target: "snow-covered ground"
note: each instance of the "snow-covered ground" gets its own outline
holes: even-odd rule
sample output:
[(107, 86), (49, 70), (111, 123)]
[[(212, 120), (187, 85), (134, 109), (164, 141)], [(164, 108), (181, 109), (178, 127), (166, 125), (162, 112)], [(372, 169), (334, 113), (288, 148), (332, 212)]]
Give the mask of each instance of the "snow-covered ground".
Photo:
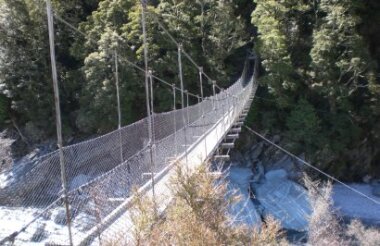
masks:
[[(56, 207), (32, 223), (23, 231), (19, 233), (15, 239), (14, 245), (44, 245), (48, 243), (64, 245), (68, 242), (68, 230), (65, 223), (57, 223), (56, 220), (60, 212), (64, 215), (62, 207)], [(19, 231), (26, 225), (32, 221), (36, 215), (42, 212), (42, 209), (30, 208), (20, 208), (0, 207), (0, 223), (1, 227), (0, 234), (0, 241), (14, 233)], [(88, 215), (83, 213), (77, 215), (76, 220), (72, 227), (73, 234), (79, 237), (83, 236), (84, 234), (89, 228), (84, 228), (84, 225), (88, 225)], [(13, 245), (9, 242), (5, 242), (5, 245)], [(82, 222), (84, 223), (77, 223)]]
[[(333, 199), (335, 208), (339, 211), (343, 217), (350, 219), (357, 218), (368, 224), (380, 226), (380, 209), (378, 205), (341, 185), (334, 185), (333, 190)], [(47, 243), (62, 243), (67, 242), (68, 234), (66, 225), (54, 222), (57, 216), (62, 210), (62, 207), (56, 207), (50, 211), (47, 215), (40, 218), (16, 237), (15, 245), (43, 245)], [(240, 194), (243, 199), (230, 211), (236, 222), (256, 226), (261, 224), (260, 217), (254, 205), (249, 198), (248, 188), (249, 182), (252, 176), (250, 169), (244, 168), (231, 168), (228, 178), (230, 185), (229, 189), (240, 189)], [(1, 227), (0, 234), (0, 240), (19, 230), (25, 225), (33, 219), (35, 215), (42, 211), (36, 208), (18, 208), (0, 207), (0, 223)], [(89, 224), (86, 222), (88, 215), (84, 214), (78, 214), (76, 220), (85, 223), (77, 223), (73, 225), (73, 234), (80, 238), (89, 229), (83, 228), (83, 224)], [(380, 202), (380, 198), (376, 197), (371, 194), (372, 186), (365, 184), (351, 184), (350, 186)]]
[[(379, 205), (368, 199), (339, 184), (335, 184), (333, 187), (333, 192), (332, 197), (334, 206), (336, 210), (341, 216), (347, 220), (358, 219), (368, 225), (380, 226), (380, 205)], [(229, 189), (239, 189), (239, 192), (243, 199), (240, 203), (236, 204), (236, 208), (231, 210), (230, 213), (235, 214), (238, 222), (245, 223), (249, 225), (255, 223), (262, 224), (257, 222), (261, 219), (257, 214), (258, 208), (251, 202), (246, 201), (249, 196), (248, 187), (247, 187), (252, 180), (252, 174), (251, 169), (239, 167), (231, 167), (227, 179), (230, 182)], [(372, 196), (372, 186), (368, 184), (350, 184), (351, 187), (359, 191), (380, 203), (380, 197)], [(270, 192), (274, 194), (267, 194), (275, 196), (276, 191), (280, 192), (281, 187), (277, 187), (274, 191)], [(294, 206), (294, 213), (298, 212), (297, 206)], [(291, 209), (290, 207), (286, 211), (290, 213)], [(281, 201), (278, 200), (275, 204)], [(283, 206), (282, 209), (286, 209)]]
[[(380, 226), (380, 205), (376, 204), (368, 199), (350, 190), (342, 185), (338, 184), (333, 186), (333, 199), (335, 208), (339, 211), (344, 218), (352, 219), (356, 218), (361, 220), (367, 224)], [(380, 197), (372, 196), (372, 187), (367, 184), (350, 184), (351, 187), (361, 192), (375, 200), (380, 202)]]

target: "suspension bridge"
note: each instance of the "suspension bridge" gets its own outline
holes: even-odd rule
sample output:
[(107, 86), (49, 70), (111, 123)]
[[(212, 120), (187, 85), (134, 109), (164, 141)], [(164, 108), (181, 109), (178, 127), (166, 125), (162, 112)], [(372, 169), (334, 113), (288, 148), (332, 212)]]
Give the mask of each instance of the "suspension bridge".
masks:
[[(163, 210), (170, 201), (170, 192), (167, 186), (170, 178), (175, 171), (174, 167), (177, 163), (191, 170), (210, 159), (216, 162), (228, 161), (230, 152), (238, 138), (257, 89), (257, 72), (258, 60), (252, 55), (246, 59), (240, 78), (228, 88), (221, 88), (194, 60), (171, 34), (154, 14), (153, 19), (177, 48), (179, 86), (175, 83), (170, 83), (158, 77), (149, 68), (145, 16), (148, 12), (145, 1), (142, 0), (141, 23), (144, 40), (144, 68), (124, 57), (118, 56), (117, 50), (114, 51), (115, 77), (118, 119), (118, 129), (101, 136), (68, 146), (63, 146), (57, 70), (55, 60), (54, 21), (67, 26), (80, 35), (84, 34), (52, 9), (50, 0), (46, 0), (46, 7), (53, 83), (54, 89), (58, 150), (13, 167), (0, 173), (0, 213), (8, 223), (0, 223), (0, 245), (100, 245), (116, 240), (121, 244), (130, 244), (133, 225), (130, 212), (133, 197), (132, 188), (138, 186), (138, 193), (153, 197), (159, 204), (159, 212)], [(130, 125), (121, 127), (121, 115), (119, 89), (118, 64), (122, 60), (145, 75), (146, 117)], [(156, 113), (154, 109), (154, 83), (160, 83), (169, 88), (173, 101), (173, 111)], [(190, 92), (184, 86), (182, 66), (183, 57), (199, 71), (199, 92)], [(378, 205), (378, 201), (345, 184), (287, 151), (246, 126), (246, 128), (252, 133), (309, 167)], [(205, 96), (203, 92), (205, 78), (212, 86), (212, 95)], [(179, 97), (181, 102), (181, 108), (176, 108)], [(88, 41), (96, 43), (96, 39)]]
[[(211, 79), (166, 29), (164, 25), (154, 18), (178, 49), (179, 79), (179, 87), (157, 77), (149, 68), (147, 43), (145, 25), (146, 3), (142, 0), (142, 30), (144, 37), (144, 47), (145, 67), (141, 68), (124, 57), (118, 57), (115, 50), (116, 72), (115, 76), (119, 122), (118, 129), (96, 138), (68, 146), (62, 146), (61, 114), (59, 98), (57, 70), (55, 62), (54, 20), (64, 24), (80, 33), (78, 29), (54, 12), (49, 0), (46, 0), (46, 6), (53, 82), (54, 88), (57, 128), (58, 149), (23, 165), (17, 166), (0, 174), (0, 208), (5, 210), (17, 218), (16, 225), (0, 224), (0, 244), (31, 245), (31, 244), (80, 245), (101, 244), (102, 240), (112, 239), (116, 234), (129, 229), (128, 209), (133, 198), (132, 187), (139, 187), (138, 192), (145, 194), (151, 194), (158, 199), (168, 196), (167, 185), (169, 178), (172, 174), (175, 163), (180, 163), (190, 168), (194, 168), (210, 158), (219, 162), (228, 160), (230, 151), (234, 146), (257, 89), (256, 74), (257, 63), (254, 57), (247, 58), (240, 78), (228, 88), (220, 88), (216, 81)], [(133, 67), (145, 74), (145, 87), (147, 116), (133, 124), (122, 127), (117, 70), (118, 59), (124, 59)], [(154, 113), (154, 83), (162, 83), (170, 88), (173, 99), (173, 111), (161, 113)], [(199, 93), (191, 93), (184, 88), (182, 66), (182, 56), (190, 61), (199, 71)], [(208, 96), (203, 95), (204, 78), (212, 84), (212, 95)], [(181, 108), (176, 109), (176, 100), (181, 98)], [(190, 97), (196, 98), (197, 104), (190, 105)], [(161, 202), (160, 207), (164, 208), (170, 199)]]

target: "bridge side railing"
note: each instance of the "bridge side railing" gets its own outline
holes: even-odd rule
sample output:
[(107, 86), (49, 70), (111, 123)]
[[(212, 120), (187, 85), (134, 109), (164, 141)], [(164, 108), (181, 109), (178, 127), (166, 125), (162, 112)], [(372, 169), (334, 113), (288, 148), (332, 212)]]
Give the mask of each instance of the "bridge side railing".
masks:
[[(74, 240), (83, 236), (87, 230), (104, 218), (124, 200), (129, 196), (132, 186), (140, 186), (150, 179), (146, 174), (151, 172), (152, 168), (149, 164), (147, 119), (145, 118), (138, 122), (96, 138), (69, 146), (64, 147), (70, 207), (72, 211), (73, 234)], [(22, 230), (18, 238), (26, 238), (39, 228), (48, 224), (51, 220), (55, 221), (45, 236), (38, 239), (43, 241), (64, 242), (67, 232), (61, 228), (66, 222), (63, 214), (63, 206), (61, 196), (61, 184), (58, 152), (53, 152), (24, 165), (26, 167), (1, 173), (0, 178), (5, 181), (0, 188), (0, 206), (9, 209), (19, 207), (32, 208), (35, 215), (27, 229)], [(182, 109), (154, 115), (155, 128), (154, 141), (154, 158), (156, 158), (154, 172), (157, 173), (167, 165), (169, 159), (181, 154), (193, 143), (217, 122), (224, 113), (240, 108), (245, 94), (249, 93), (252, 82), (244, 87), (242, 79), (240, 79), (229, 88), (192, 106)], [(4, 231), (0, 234), (1, 238), (9, 235), (11, 231)], [(187, 122), (182, 122), (184, 117)], [(236, 103), (240, 100), (240, 104)]]
[[(196, 161), (195, 165), (199, 165), (213, 153), (225, 135), (246, 106), (251, 96), (257, 88), (251, 82), (249, 86), (240, 93), (234, 95), (234, 104), (227, 104), (227, 93), (220, 94), (218, 99), (223, 110), (213, 109), (213, 113), (220, 114), (212, 124), (212, 125), (205, 130), (201, 136), (197, 136), (195, 141), (191, 143), (187, 151), (182, 153), (175, 159), (171, 159), (166, 161), (163, 169), (158, 170), (158, 172), (155, 176), (154, 180), (160, 184), (160, 180), (169, 173), (174, 164), (172, 163), (180, 162), (184, 164), (188, 161), (192, 162)], [(126, 240), (130, 231), (133, 231), (130, 219), (127, 214), (128, 209), (131, 204), (132, 198), (128, 198), (122, 202), (106, 217), (92, 228), (89, 233), (82, 238), (80, 245), (85, 245), (89, 244), (98, 238), (107, 241), (117, 238), (122, 237)], [(139, 192), (146, 192), (152, 188), (152, 184), (149, 180), (144, 186), (139, 189)], [(206, 138), (208, 143), (208, 150), (203, 149), (203, 143), (206, 142)], [(190, 163), (187, 165), (194, 165), (194, 163)], [(160, 194), (161, 190), (155, 192)], [(159, 187), (164, 186), (161, 183)], [(223, 101), (226, 103), (221, 103)]]

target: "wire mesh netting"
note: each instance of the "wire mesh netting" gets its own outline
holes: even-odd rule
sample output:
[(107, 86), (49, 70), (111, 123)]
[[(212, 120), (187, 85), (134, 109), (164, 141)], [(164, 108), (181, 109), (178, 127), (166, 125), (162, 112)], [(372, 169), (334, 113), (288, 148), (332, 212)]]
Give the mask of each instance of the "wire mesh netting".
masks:
[[(79, 243), (89, 230), (98, 224), (125, 200), (129, 197), (133, 186), (140, 187), (151, 179), (146, 173), (157, 173), (164, 169), (174, 157), (182, 154), (224, 116), (229, 111), (235, 119), (245, 107), (257, 85), (253, 80), (253, 76), (247, 80), (245, 74), (237, 82), (227, 89), (194, 105), (170, 112), (153, 114), (151, 119), (145, 118), (135, 123), (96, 138), (76, 144), (64, 147), (63, 152), (66, 169), (67, 188), (74, 243)], [(10, 227), (6, 225), (0, 225), (0, 240), (4, 239), (3, 243), (10, 243), (14, 241), (16, 245), (33, 243), (40, 244), (68, 244), (67, 219), (65, 211), (60, 173), (59, 152), (55, 151), (37, 159), (0, 174), (1, 183), (0, 192), (0, 205), (3, 216), (8, 217), (11, 222), (18, 224)], [(152, 125), (153, 139), (149, 140), (149, 129)], [(220, 138), (226, 133), (222, 132)]]
[[(155, 113), (132, 124), (98, 137), (62, 148), (67, 194), (66, 201), (62, 183), (60, 154), (58, 150), (12, 167), (12, 169), (0, 173), (0, 213), (1, 221), (10, 223), (0, 223), (0, 245), (65, 245), (69, 244), (68, 224), (71, 224), (73, 241), (75, 245), (81, 242), (89, 233), (113, 213), (130, 196), (133, 187), (141, 187), (152, 179), (149, 175), (158, 173), (167, 167), (174, 158), (186, 154), (191, 145), (196, 145), (198, 140), (214, 126), (226, 114), (230, 114), (232, 119), (236, 119), (249, 102), (249, 98), (255, 92), (257, 85), (250, 67), (247, 62), (242, 76), (230, 87), (213, 96), (200, 99), (196, 96), (199, 102), (189, 106), (189, 95), (194, 97), (193, 94), (182, 91), (187, 97), (187, 107), (163, 113)], [(111, 238), (122, 230), (118, 224), (112, 224), (107, 231), (99, 230), (96, 241), (101, 243), (101, 238)], [(60, 20), (61, 26), (56, 22), (57, 34), (64, 28), (74, 30), (73, 35), (82, 35), (76, 28), (54, 13), (55, 20)], [(41, 18), (46, 18), (44, 0), (35, 2), (41, 5)], [(110, 79), (116, 73), (109, 64), (104, 64), (108, 69)], [(219, 133), (218, 138), (222, 139), (228, 128)], [(65, 209), (65, 204), (69, 205), (69, 215)], [(60, 35), (55, 35), (59, 44)], [(117, 64), (117, 60), (107, 59)], [(90, 39), (90, 43), (98, 44)], [(140, 71), (135, 65), (131, 66)]]

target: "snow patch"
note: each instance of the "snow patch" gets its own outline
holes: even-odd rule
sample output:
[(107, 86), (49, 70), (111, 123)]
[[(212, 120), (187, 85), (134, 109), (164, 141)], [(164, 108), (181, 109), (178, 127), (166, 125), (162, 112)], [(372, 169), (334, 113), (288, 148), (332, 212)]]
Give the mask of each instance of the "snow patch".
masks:
[[(380, 205), (376, 204), (368, 199), (350, 190), (346, 187), (339, 184), (333, 185), (333, 192), (332, 196), (335, 208), (340, 212), (343, 217), (362, 220), (367, 223), (376, 225), (380, 225)], [(380, 202), (380, 198), (372, 195), (372, 186), (367, 184), (350, 184), (350, 188), (351, 187), (361, 192), (375, 200)]]

